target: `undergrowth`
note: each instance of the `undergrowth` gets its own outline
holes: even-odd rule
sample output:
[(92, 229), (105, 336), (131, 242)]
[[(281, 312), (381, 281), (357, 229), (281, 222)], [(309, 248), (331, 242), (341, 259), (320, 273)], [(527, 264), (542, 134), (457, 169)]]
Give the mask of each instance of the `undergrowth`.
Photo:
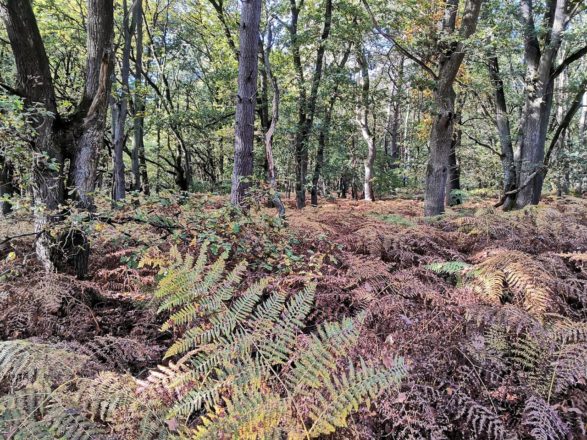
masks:
[[(262, 209), (245, 214), (224, 207), (220, 198), (181, 199), (167, 199), (102, 213), (86, 222), (97, 251), (91, 256), (92, 278), (81, 281), (68, 274), (45, 277), (35, 267), (31, 239), (14, 239), (2, 251), (0, 301), (0, 437), (13, 439), (294, 438), (322, 437), (335, 433), (336, 438), (451, 439), (554, 439), (585, 438), (587, 416), (587, 202), (570, 198), (507, 214), (481, 206), (466, 205), (433, 222), (421, 222), (417, 202), (401, 200), (368, 204), (344, 202), (289, 216), (287, 225)], [(10, 231), (28, 227), (24, 219)]]

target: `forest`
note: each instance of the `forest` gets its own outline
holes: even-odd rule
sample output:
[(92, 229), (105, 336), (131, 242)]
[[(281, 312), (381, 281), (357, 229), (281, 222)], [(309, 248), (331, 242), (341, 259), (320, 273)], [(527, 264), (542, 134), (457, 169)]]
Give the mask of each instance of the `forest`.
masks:
[(0, 0), (0, 439), (13, 440), (289, 439), (587, 440), (587, 1), (573, 0)]

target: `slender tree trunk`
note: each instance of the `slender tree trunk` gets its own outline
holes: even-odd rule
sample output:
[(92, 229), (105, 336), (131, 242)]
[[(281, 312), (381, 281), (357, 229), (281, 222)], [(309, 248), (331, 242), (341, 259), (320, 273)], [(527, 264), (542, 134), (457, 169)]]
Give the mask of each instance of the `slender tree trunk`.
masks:
[(146, 195), (150, 193), (145, 153), (144, 138), (144, 118), (145, 106), (142, 87), (143, 85), (142, 78), (143, 42), (143, 9), (142, 0), (136, 0), (134, 12), (135, 32), (135, 70), (134, 74), (135, 78), (134, 93), (134, 127), (133, 164), (134, 190), (141, 191)]
[(516, 197), (507, 193), (514, 190), (517, 184), (517, 175), (512, 142), (510, 125), (508, 115), (504, 87), (500, 74), (497, 56), (493, 55), (488, 60), (489, 75), (493, 85), (495, 101), (495, 110), (496, 114), (495, 119), (499, 137), (501, 150), (501, 158), (503, 174), (503, 202), (503, 209), (508, 210), (512, 208)]
[[(273, 155), (273, 141), (276, 128), (279, 117), (280, 90), (276, 78), (273, 76), (270, 61), (270, 55), (273, 42), (271, 24), (268, 25), (268, 35), (267, 48), (263, 52), (264, 69), (266, 81), (271, 83), (273, 93), (272, 106), (272, 113), (271, 118), (265, 133), (265, 148), (267, 169), (270, 186), (273, 193), (272, 197), (272, 201), (278, 212), (280, 218), (285, 218), (285, 207), (278, 192), (276, 168)], [(268, 115), (264, 116), (268, 119)], [(264, 98), (267, 99), (267, 94)]]
[(113, 201), (124, 200), (126, 191), (125, 184), (125, 171), (124, 156), (123, 156), (126, 140), (125, 128), (128, 108), (128, 101), (130, 93), (129, 86), (130, 64), (130, 59), (132, 32), (130, 24), (130, 16), (131, 12), (128, 7), (127, 0), (123, 0), (123, 9), (124, 15), (122, 24), (124, 36), (124, 43), (121, 64), (121, 93), (116, 102), (116, 113), (114, 145), (113, 170), (113, 180), (112, 197)]
[[(318, 206), (318, 191), (317, 187), (324, 161), (324, 154), (329, 138), (333, 112), (336, 101), (338, 97), (338, 90), (339, 82), (337, 81), (334, 85), (329, 101), (324, 114), (324, 119), (320, 130), (318, 142), (318, 149), (316, 159), (314, 172), (312, 177), (311, 200), (311, 206)], [(352, 46), (349, 45), (340, 62), (336, 67), (337, 72), (340, 72), (346, 64), (350, 55)]]
[[(425, 216), (432, 216), (444, 213), (446, 193), (446, 184), (448, 175), (451, 146), (453, 140), (455, 94), (453, 85), (465, 54), (465, 48), (462, 41), (441, 44), (439, 48), (439, 65), (436, 86), (434, 92), (434, 102), (436, 115), (433, 122), (429, 142), (430, 153), (426, 173), (425, 206)], [(460, 30), (459, 40), (463, 40), (471, 36), (475, 31), (478, 20), (482, 0), (467, 0)], [(448, 0), (446, 4), (445, 16), (443, 22), (443, 33), (447, 35), (454, 34), (458, 10), (458, 0)]]
[(296, 134), (294, 143), (296, 166), (296, 205), (299, 210), (305, 207), (306, 195), (306, 183), (308, 163), (308, 146), (314, 118), (320, 83), (322, 75), (324, 55), (326, 48), (326, 42), (329, 38), (332, 19), (332, 0), (325, 0), (325, 7), (323, 28), (315, 62), (311, 85), (310, 96), (307, 98), (304, 76), (304, 70), (300, 53), (300, 44), (298, 40), (298, 18), (303, 1), (298, 5), (295, 0), (290, 0), (292, 19), (288, 28), (290, 32), (293, 58), (299, 90), (298, 107), (298, 118)]
[(361, 129), (362, 136), (367, 144), (368, 150), (366, 159), (364, 161), (364, 199), (367, 201), (374, 201), (374, 195), (372, 183), (373, 175), (373, 168), (376, 154), (375, 139), (369, 124), (370, 106), (370, 82), (369, 77), (368, 64), (364, 49), (357, 52), (357, 60), (360, 66), (362, 83), (361, 96), (359, 106), (358, 122)]
[(587, 145), (587, 93), (584, 93), (582, 97), (581, 112), (579, 122), (579, 140), (580, 144), (584, 146)]
[(401, 149), (399, 141), (400, 131), (401, 101), (401, 97), (403, 86), (403, 75), (404, 59), (402, 55), (399, 62), (397, 77), (393, 83), (393, 90), (390, 97), (388, 117), (385, 140), (384, 141), (386, 145), (386, 154), (389, 158), (391, 168), (394, 169), (399, 167)]
[[(462, 130), (459, 126), (455, 132), (450, 151), (449, 160), (448, 175), (446, 193), (447, 200), (446, 201), (447, 205), (453, 206), (462, 204), (462, 199), (460, 195), (455, 193), (455, 191), (461, 191), (460, 176), (460, 166), (458, 162), (457, 152), (461, 144)], [(458, 117), (457, 124), (460, 124), (460, 114)]]
[(257, 85), (258, 62), (257, 58), (259, 43), (259, 26), (261, 10), (261, 0), (243, 0), (241, 8), (238, 83), (236, 114), (235, 141), (234, 166), (232, 175), (231, 198), (231, 203), (235, 205), (243, 205), (245, 194), (250, 182), (242, 181), (252, 176), (253, 166), (253, 153), (255, 112)]

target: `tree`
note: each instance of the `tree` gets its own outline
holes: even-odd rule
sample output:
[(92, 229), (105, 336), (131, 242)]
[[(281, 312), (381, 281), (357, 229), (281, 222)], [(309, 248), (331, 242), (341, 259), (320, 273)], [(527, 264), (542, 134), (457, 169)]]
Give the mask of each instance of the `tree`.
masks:
[[(58, 211), (65, 198), (63, 175), (65, 160), (70, 159), (70, 175), (75, 191), (74, 197), (81, 209), (90, 210), (94, 209), (93, 194), (95, 188), (98, 154), (103, 143), (106, 113), (111, 81), (113, 24), (113, 5), (111, 0), (88, 0), (87, 31), (87, 54), (85, 82), (81, 99), (72, 115), (65, 118), (58, 114), (56, 96), (48, 58), (30, 1), (6, 0), (0, 7), (16, 63), (16, 90), (25, 100), (25, 104), (34, 114), (32, 123), (36, 129), (34, 138), (30, 144), (33, 155), (32, 188), (34, 203), (38, 207), (35, 225), (37, 235), (37, 255), (48, 271), (55, 268), (55, 255), (48, 227), (59, 215)], [(78, 276), (83, 276), (87, 270), (87, 257), (84, 264), (78, 268)]]
[(541, 40), (538, 28), (535, 23), (535, 10), (533, 0), (520, 0), (520, 14), (524, 31), (524, 60), (526, 65), (525, 88), (526, 92), (519, 141), (519, 158), (515, 207), (521, 208), (529, 204), (539, 204), (546, 170), (544, 162), (547, 133), (552, 109), (554, 80), (568, 65), (587, 53), (587, 47), (578, 50), (567, 58), (555, 70), (555, 64), (563, 39), (565, 29), (572, 15), (571, 9), (575, 3), (565, 0), (552, 0), (547, 2), (542, 22), (546, 29)]
[(237, 95), (236, 114), (234, 161), (231, 190), (231, 203), (235, 205), (242, 205), (246, 190), (251, 183), (245, 180), (251, 178), (253, 167), (253, 157), (254, 127), (257, 85), (258, 62), (257, 57), (259, 45), (259, 27), (261, 11), (261, 0), (243, 0), (241, 10), (239, 48), (238, 87)]
[(291, 48), (298, 89), (297, 122), (294, 143), (296, 186), (296, 205), (299, 210), (305, 206), (307, 168), (308, 170), (308, 154), (309, 142), (314, 119), (322, 73), (324, 56), (326, 48), (326, 43), (330, 34), (332, 19), (332, 0), (324, 0), (324, 12), (323, 27), (316, 55), (309, 96), (306, 89), (306, 84), (300, 49), (300, 37), (298, 33), (298, 23), (303, 1), (290, 0), (291, 21), (287, 28), (290, 34)]
[(375, 138), (370, 126), (369, 120), (370, 114), (370, 89), (369, 68), (366, 54), (364, 48), (357, 52), (357, 60), (360, 68), (361, 76), (361, 91), (357, 120), (364, 140), (367, 144), (368, 151), (366, 159), (364, 161), (364, 199), (367, 201), (373, 201), (374, 197), (372, 181), (373, 177), (373, 169), (376, 153)]
[(444, 17), (442, 23), (441, 39), (438, 46), (438, 72), (435, 79), (434, 98), (434, 110), (435, 114), (430, 135), (429, 145), (430, 153), (426, 173), (425, 204), (425, 216), (432, 216), (442, 214), (445, 208), (446, 187), (455, 120), (455, 112), (454, 108), (456, 95), (453, 87), (460, 67), (465, 55), (465, 40), (475, 33), (482, 0), (467, 0), (458, 35), (455, 42), (455, 36), (459, 1), (455, 0), (447, 0)]

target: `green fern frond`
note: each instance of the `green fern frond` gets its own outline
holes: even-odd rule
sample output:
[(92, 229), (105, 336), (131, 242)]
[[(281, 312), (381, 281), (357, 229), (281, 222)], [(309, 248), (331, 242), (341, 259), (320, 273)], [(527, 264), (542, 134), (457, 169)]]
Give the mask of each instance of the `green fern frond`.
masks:
[(360, 404), (365, 403), (369, 405), (370, 400), (374, 399), (385, 389), (398, 384), (405, 375), (405, 370), (402, 359), (396, 361), (395, 365), (389, 370), (378, 369), (367, 365), (361, 360), (361, 369), (357, 371), (351, 362), (347, 371), (324, 382), (324, 386), (317, 392), (313, 394), (317, 402), (310, 404), (310, 410), (309, 415), (311, 422), (308, 432), (311, 437), (317, 437), (335, 432), (337, 427), (346, 427), (347, 419), (351, 412), (358, 410)]

